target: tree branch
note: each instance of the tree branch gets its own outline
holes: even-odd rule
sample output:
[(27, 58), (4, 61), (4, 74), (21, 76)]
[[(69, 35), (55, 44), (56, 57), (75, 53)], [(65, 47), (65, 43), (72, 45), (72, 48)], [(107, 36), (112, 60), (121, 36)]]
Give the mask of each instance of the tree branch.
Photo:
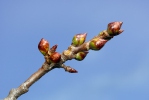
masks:
[(54, 45), (50, 50), (50, 45), (47, 40), (43, 39), (40, 41), (38, 46), (39, 50), (43, 55), (45, 59), (45, 61), (39, 70), (33, 74), (23, 83), (17, 88), (13, 89), (11, 89), (8, 95), (4, 100), (15, 100), (23, 94), (24, 94), (29, 91), (30, 86), (31, 86), (43, 76), (50, 71), (55, 68), (62, 68), (66, 71), (70, 73), (77, 73), (77, 70), (69, 66), (66, 66), (64, 63), (68, 60), (77, 59), (75, 60), (81, 61), (85, 58), (88, 53), (89, 50), (99, 50), (112, 38), (117, 35), (118, 35), (124, 31), (120, 29), (122, 24), (122, 22), (112, 22), (108, 24), (107, 30), (105, 30), (101, 32), (96, 36), (92, 39), (90, 41), (86, 42), (85, 41), (87, 34), (87, 33), (78, 34), (73, 37), (71, 45), (67, 48), (69, 49), (63, 51), (62, 54), (56, 52), (57, 45)]

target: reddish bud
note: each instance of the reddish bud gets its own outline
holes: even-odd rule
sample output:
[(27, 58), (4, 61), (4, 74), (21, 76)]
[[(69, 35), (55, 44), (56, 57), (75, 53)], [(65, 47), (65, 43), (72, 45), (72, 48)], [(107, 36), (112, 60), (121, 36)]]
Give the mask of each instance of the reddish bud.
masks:
[(86, 39), (87, 33), (82, 33), (84, 34), (78, 34), (73, 37), (72, 42), (73, 47), (74, 46), (78, 46), (84, 43)]
[(65, 70), (66, 71), (70, 73), (78, 73), (78, 71), (73, 68), (72, 68), (68, 66), (67, 66)]
[(76, 70), (72, 68), (71, 69), (70, 68), (68, 72), (71, 73), (78, 73), (77, 70)]
[(124, 31), (119, 29), (121, 28), (123, 22), (112, 22), (108, 24), (107, 33), (108, 31), (109, 35), (114, 36), (118, 35)]
[(61, 55), (57, 52), (55, 52), (51, 54), (49, 58), (52, 63), (56, 63), (60, 62), (61, 58)]
[(55, 52), (57, 48), (57, 45), (54, 45), (51, 49), (50, 48), (51, 52)]
[(40, 52), (44, 55), (46, 55), (46, 54), (48, 51), (50, 46), (49, 45), (48, 41), (42, 38), (38, 45), (38, 48)]

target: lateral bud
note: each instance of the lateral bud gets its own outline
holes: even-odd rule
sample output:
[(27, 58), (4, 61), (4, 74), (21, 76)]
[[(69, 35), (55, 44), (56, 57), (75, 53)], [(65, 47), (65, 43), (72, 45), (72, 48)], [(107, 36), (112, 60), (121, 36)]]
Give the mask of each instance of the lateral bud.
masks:
[(76, 47), (81, 45), (85, 42), (87, 34), (88, 33), (83, 33), (81, 34), (77, 34), (73, 37), (72, 42), (71, 46), (72, 45)]
[(89, 44), (89, 48), (92, 50), (100, 50), (105, 44), (108, 40), (103, 39), (99, 38), (95, 38), (91, 40)]
[(89, 52), (85, 51), (83, 52), (79, 52), (75, 55), (75, 59), (79, 61), (81, 61), (86, 57)]
[(49, 58), (52, 63), (56, 63), (60, 62), (61, 58), (61, 55), (57, 52), (52, 53), (49, 57)]
[(52, 53), (56, 51), (58, 45), (57, 44), (53, 46), (50, 50)]
[(73, 68), (72, 68), (68, 66), (65, 68), (65, 72), (66, 71), (70, 73), (78, 73), (78, 71)]

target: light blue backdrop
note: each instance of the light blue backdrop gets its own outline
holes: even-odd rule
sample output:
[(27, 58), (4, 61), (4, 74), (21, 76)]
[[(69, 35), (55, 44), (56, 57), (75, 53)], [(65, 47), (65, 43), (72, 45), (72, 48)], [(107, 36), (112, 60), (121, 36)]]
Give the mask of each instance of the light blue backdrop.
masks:
[(88, 32), (87, 40), (91, 39), (101, 31), (107, 28), (107, 23), (115, 21), (124, 21), (122, 28), (125, 30), (120, 36), (115, 37), (106, 44), (104, 48), (99, 51), (90, 51), (84, 61), (79, 62), (74, 60), (66, 62), (66, 64), (71, 66), (78, 70), (79, 74), (71, 74), (66, 72), (62, 69), (56, 69), (47, 74), (36, 83), (29, 89), (29, 92), (21, 96), (18, 100), (149, 100), (149, 47), (148, 43), (149, 35), (149, 0), (41, 0), (0, 0), (0, 98), (3, 98), (7, 96), (11, 88), (16, 88), (28, 78), (32, 74), (39, 69), (44, 61), (42, 54), (38, 50), (37, 46), (41, 38), (47, 39), (50, 43), (50, 45), (58, 44), (57, 52), (61, 52), (66, 49), (70, 44), (73, 36), (78, 33)]

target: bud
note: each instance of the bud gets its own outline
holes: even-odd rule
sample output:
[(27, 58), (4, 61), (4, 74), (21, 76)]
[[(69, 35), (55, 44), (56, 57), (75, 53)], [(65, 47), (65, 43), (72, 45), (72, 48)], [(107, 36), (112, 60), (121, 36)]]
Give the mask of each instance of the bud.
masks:
[(87, 33), (82, 33), (84, 34), (78, 34), (73, 37), (72, 41), (72, 45), (75, 46), (75, 47), (80, 45), (84, 43), (86, 39)]
[(65, 67), (65, 71), (66, 71), (70, 73), (78, 73), (78, 71), (73, 68), (70, 67), (70, 66), (66, 66), (68, 67)]
[(38, 48), (40, 52), (44, 55), (46, 55), (46, 54), (48, 51), (50, 46), (49, 45), (48, 41), (42, 38), (38, 45)]
[(121, 28), (121, 26), (123, 22), (112, 22), (108, 24), (108, 26), (107, 31), (109, 35), (114, 36), (118, 35), (124, 31), (119, 29)]
[(97, 38), (95, 38), (91, 40), (89, 44), (89, 48), (93, 50), (100, 50), (108, 40)]
[(52, 63), (56, 63), (60, 62), (61, 58), (61, 55), (57, 52), (52, 53), (49, 57), (49, 58)]
[(85, 58), (88, 53), (89, 52), (86, 51), (82, 52), (78, 52), (75, 57), (76, 60), (81, 61)]
[(51, 52), (55, 52), (57, 48), (58, 45), (54, 45), (50, 50)]

